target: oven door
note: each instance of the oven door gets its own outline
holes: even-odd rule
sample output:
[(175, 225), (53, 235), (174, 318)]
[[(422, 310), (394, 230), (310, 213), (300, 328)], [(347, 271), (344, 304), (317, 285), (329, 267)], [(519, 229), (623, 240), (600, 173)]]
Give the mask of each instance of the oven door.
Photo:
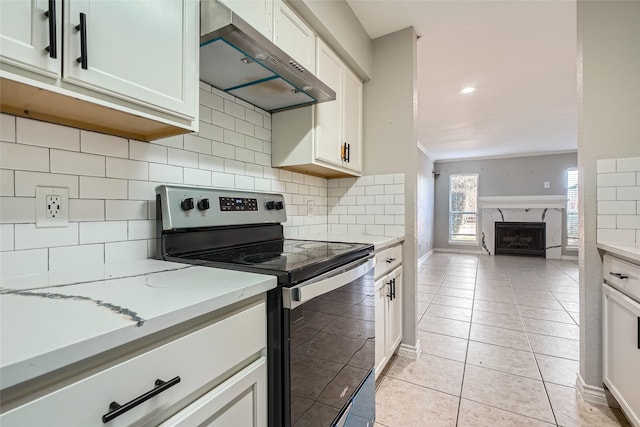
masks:
[(285, 369), (287, 373), (289, 389), (285, 410), (290, 416), (292, 426), (328, 427), (333, 426), (372, 426), (375, 418), (375, 388), (368, 379), (372, 378), (375, 355), (374, 318), (375, 284), (373, 276), (374, 258), (367, 258), (347, 265), (339, 269), (293, 287), (283, 289), (283, 300), (286, 335), (289, 339), (285, 341)]

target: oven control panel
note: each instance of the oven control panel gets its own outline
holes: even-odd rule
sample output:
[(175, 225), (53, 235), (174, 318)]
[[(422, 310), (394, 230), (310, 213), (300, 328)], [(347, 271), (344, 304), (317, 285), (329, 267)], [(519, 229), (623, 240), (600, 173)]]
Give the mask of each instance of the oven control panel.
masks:
[(251, 224), (282, 223), (287, 221), (284, 196), (282, 194), (249, 192), (245, 191), (175, 185), (161, 185), (156, 188), (157, 201), (160, 212), (158, 217), (162, 219), (162, 226), (164, 230), (204, 227)]

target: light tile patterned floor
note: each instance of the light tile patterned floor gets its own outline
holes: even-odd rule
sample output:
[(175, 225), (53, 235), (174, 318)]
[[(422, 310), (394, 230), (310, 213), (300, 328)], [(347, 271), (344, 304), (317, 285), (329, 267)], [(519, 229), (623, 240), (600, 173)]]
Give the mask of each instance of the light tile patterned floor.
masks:
[(417, 361), (401, 357), (394, 358), (379, 380), (376, 399), (377, 426), (397, 427), (478, 426), (629, 426), (621, 411), (585, 403), (576, 394), (575, 385), (579, 354), (578, 275), (577, 263), (535, 258), (458, 255), (438, 253), (428, 259), (418, 274), (418, 331), (422, 353)]

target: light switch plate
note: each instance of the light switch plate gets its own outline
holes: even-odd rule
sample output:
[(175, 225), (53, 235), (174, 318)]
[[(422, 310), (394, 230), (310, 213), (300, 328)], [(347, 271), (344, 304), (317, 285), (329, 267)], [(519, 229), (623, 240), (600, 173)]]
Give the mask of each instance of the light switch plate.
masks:
[(544, 187), (545, 189), (549, 189), (550, 187), (550, 183), (549, 181), (545, 181), (544, 183)]
[(60, 187), (36, 187), (36, 227), (40, 228), (55, 227), (67, 227), (69, 216), (69, 205), (68, 188)]

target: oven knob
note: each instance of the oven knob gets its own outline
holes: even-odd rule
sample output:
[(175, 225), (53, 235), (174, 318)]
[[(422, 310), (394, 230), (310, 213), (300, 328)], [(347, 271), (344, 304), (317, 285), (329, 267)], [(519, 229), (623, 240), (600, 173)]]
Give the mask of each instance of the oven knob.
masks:
[(273, 210), (275, 207), (275, 202), (273, 201), (267, 201), (266, 204), (266, 209), (269, 210)]
[(284, 205), (282, 201), (279, 201), (275, 203), (275, 208), (276, 210), (280, 210), (284, 208)]
[(202, 199), (197, 202), (197, 206), (199, 210), (206, 210), (210, 208), (210, 206), (209, 199), (205, 198), (206, 199)]
[(181, 201), (181, 205), (182, 209), (186, 211), (194, 209), (194, 199), (192, 198), (187, 198)]

